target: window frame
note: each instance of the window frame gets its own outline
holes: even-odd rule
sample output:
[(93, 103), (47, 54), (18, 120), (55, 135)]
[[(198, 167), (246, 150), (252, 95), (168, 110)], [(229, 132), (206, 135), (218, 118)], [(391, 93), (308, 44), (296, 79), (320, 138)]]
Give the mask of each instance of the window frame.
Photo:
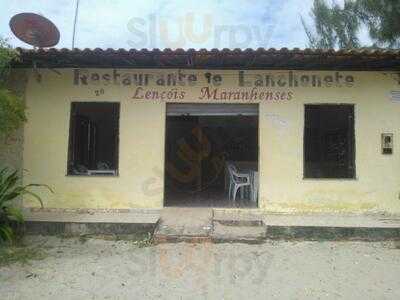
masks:
[[(303, 180), (318, 181), (353, 181), (358, 180), (357, 174), (356, 161), (356, 103), (334, 103), (330, 102), (330, 103), (319, 102), (317, 103), (305, 103), (303, 106), (303, 166)], [(351, 140), (353, 147), (350, 155), (352, 156), (352, 163), (351, 167), (353, 170), (353, 177), (307, 177), (306, 174), (306, 130), (306, 106), (347, 106), (352, 108), (352, 140)]]
[[(70, 177), (119, 177), (119, 162), (120, 140), (120, 117), (121, 103), (117, 101), (71, 101), (70, 104), (69, 128), (68, 141), (67, 155), (66, 174), (65, 176)], [(73, 140), (73, 128), (74, 130), (73, 121), (73, 114), (76, 108), (73, 108), (77, 105), (82, 104), (104, 104), (107, 103), (117, 105), (115, 119), (116, 117), (116, 125), (117, 133), (115, 137), (115, 170), (114, 174), (73, 174), (69, 172), (69, 167), (72, 160), (73, 150), (72, 152)]]

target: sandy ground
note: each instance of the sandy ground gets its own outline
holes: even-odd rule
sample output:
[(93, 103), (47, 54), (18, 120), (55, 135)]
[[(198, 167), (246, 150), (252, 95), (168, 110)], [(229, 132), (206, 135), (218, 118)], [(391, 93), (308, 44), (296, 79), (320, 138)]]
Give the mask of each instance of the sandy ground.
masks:
[(7, 299), (216, 299), (390, 299), (400, 299), (400, 250), (396, 248), (394, 243), (328, 242), (270, 242), (260, 245), (232, 244), (166, 244), (141, 248), (129, 241), (108, 241), (96, 239), (83, 240), (37, 237), (28, 242), (45, 250), (47, 256), (42, 260), (35, 260), (28, 265), (14, 264), (0, 268), (0, 299)]

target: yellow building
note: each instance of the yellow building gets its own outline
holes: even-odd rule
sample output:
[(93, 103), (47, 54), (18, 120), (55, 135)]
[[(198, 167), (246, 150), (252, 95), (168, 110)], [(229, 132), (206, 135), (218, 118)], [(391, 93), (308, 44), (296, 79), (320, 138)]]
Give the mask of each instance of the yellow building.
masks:
[[(46, 208), (62, 209), (115, 209), (160, 208), (167, 206), (200, 206), (252, 208), (267, 212), (294, 213), (326, 212), (331, 213), (400, 213), (400, 51), (352, 51), (286, 50), (186, 50), (166, 51), (60, 50), (22, 50), (22, 60), (17, 66), (27, 70), (25, 93), (28, 121), (24, 126), (23, 153), (24, 183), (47, 183), (56, 193), (40, 192)], [(38, 204), (25, 198), (23, 205), (28, 208)]]

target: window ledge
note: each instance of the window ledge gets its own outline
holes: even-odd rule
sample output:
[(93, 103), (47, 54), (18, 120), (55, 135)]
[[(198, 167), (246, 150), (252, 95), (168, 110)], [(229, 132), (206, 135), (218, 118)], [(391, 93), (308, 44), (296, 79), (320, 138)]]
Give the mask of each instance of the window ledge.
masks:
[(358, 179), (357, 177), (351, 178), (308, 178), (302, 177), (303, 181), (358, 181)]
[(119, 174), (117, 173), (115, 174), (91, 174), (93, 175), (87, 174), (67, 174), (64, 176), (69, 177), (119, 177)]

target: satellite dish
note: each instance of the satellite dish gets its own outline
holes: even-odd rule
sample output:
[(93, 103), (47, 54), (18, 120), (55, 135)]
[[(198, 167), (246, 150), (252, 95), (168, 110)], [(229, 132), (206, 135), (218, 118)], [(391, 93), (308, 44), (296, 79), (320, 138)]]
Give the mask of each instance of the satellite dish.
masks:
[(43, 48), (46, 47), (53, 47), (59, 42), (60, 38), (60, 33), (56, 26), (48, 19), (40, 15), (32, 13), (21, 13), (13, 16), (10, 21), (9, 25), (13, 33), (17, 37), (22, 41), (35, 47)]

